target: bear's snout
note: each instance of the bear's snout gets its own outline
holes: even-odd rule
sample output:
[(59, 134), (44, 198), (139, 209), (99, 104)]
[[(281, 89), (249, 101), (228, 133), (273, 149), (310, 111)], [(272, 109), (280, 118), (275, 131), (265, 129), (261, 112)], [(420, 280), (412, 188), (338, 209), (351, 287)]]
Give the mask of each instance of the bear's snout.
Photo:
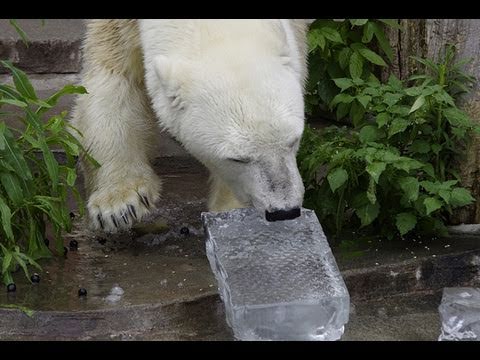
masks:
[(301, 214), (300, 208), (292, 208), (294, 209), (284, 210), (278, 210), (270, 212), (271, 211), (265, 211), (266, 220), (271, 222), (276, 221), (289, 220), (294, 219), (300, 216)]

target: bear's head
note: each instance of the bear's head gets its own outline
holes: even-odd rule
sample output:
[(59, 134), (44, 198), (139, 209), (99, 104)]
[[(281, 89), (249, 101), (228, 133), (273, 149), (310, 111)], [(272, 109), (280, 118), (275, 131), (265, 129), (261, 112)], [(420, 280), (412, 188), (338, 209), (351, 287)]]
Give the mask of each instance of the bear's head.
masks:
[(240, 202), (247, 206), (253, 206), (273, 220), (299, 216), (304, 194), (304, 186), (297, 167), (296, 157), (304, 127), (303, 79), (298, 68), (293, 65), (289, 56), (273, 55), (259, 49), (239, 57), (236, 51), (228, 54), (228, 49), (222, 49), (227, 53), (217, 54), (212, 50), (199, 59), (191, 60), (161, 56), (155, 58), (155, 70), (158, 84), (153, 105), (163, 124), (183, 145), (193, 155), (204, 164), (230, 188)]

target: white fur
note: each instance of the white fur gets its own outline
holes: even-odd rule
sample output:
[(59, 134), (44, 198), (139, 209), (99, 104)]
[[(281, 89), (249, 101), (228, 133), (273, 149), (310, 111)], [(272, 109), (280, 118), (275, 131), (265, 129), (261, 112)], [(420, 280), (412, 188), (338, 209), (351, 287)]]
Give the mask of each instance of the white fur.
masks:
[[(79, 98), (73, 122), (84, 134), (83, 143), (103, 166), (97, 170), (83, 163), (89, 192), (88, 211), (95, 227), (111, 231), (130, 227), (135, 220), (127, 205), (133, 205), (138, 219), (147, 214), (158, 200), (161, 186), (149, 163), (151, 145), (155, 140), (155, 121), (181, 142), (187, 150), (210, 169), (212, 177), (212, 192), (209, 204), (211, 211), (252, 205), (262, 212), (301, 206), (304, 190), (295, 159), (304, 124), (303, 84), (306, 71), (305, 24), (298, 20), (141, 20), (136, 23), (119, 20), (91, 22), (85, 45), (84, 83), (90, 94)], [(143, 69), (134, 57), (143, 54)], [(233, 158), (250, 162), (246, 163), (234, 162)], [(139, 195), (148, 199), (146, 204)]]

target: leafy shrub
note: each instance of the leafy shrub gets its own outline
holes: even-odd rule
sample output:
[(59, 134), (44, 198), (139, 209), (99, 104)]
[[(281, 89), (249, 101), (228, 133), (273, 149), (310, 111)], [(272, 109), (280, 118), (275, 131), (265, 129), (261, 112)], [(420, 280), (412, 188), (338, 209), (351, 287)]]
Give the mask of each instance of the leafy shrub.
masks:
[[(345, 78), (364, 79), (375, 78), (379, 71), (379, 66), (384, 68), (387, 64), (382, 55), (391, 61), (393, 57), (393, 51), (384, 32), (384, 25), (399, 28), (398, 24), (395, 20), (381, 19), (362, 19), (336, 20), (318, 19), (312, 23), (308, 34), (309, 56), (309, 78), (306, 90), (306, 111), (309, 116), (325, 115), (328, 110), (327, 106), (339, 92), (339, 88), (335, 84), (332, 79), (339, 78)], [(355, 101), (349, 104), (342, 104), (337, 107), (337, 114), (340, 119), (348, 115), (352, 118), (361, 118), (364, 110), (359, 102)]]
[[(76, 174), (75, 164), (77, 156), (85, 156), (95, 163), (84, 150), (79, 142), (70, 132), (76, 130), (65, 121), (66, 112), (61, 112), (46, 118), (46, 112), (54, 109), (59, 99), (66, 94), (82, 94), (87, 92), (82, 86), (68, 85), (45, 100), (39, 99), (26, 74), (12, 65), (9, 61), (0, 61), (1, 65), (8, 69), (13, 78), (14, 86), (0, 83), (0, 215), (1, 219), (0, 234), (0, 268), (4, 283), (8, 284), (13, 282), (12, 273), (19, 265), (29, 279), (28, 264), (40, 268), (36, 260), (48, 257), (52, 254), (44, 242), (48, 226), (52, 228), (57, 253), (63, 254), (62, 233), (70, 231), (72, 225), (67, 204), (67, 196), (70, 191), (75, 197), (83, 214), (83, 202), (75, 186)], [(19, 130), (6, 124), (6, 118), (17, 117), (23, 124), (25, 129)], [(66, 156), (65, 163), (57, 161), (54, 154), (53, 148), (62, 150)], [(21, 111), (10, 112), (4, 110), (7, 105)]]
[[(435, 63), (431, 60), (415, 58), (427, 68), (427, 73), (414, 75), (407, 81), (401, 81), (392, 74), (384, 85), (370, 72), (350, 71), (350, 76), (332, 77), (331, 81), (337, 86), (337, 94), (324, 104), (326, 109), (336, 113), (339, 119), (350, 115), (348, 120), (353, 127), (331, 126), (318, 132), (307, 126), (298, 156), (299, 167), (306, 186), (305, 206), (315, 209), (320, 219), (329, 231), (339, 233), (345, 225), (363, 232), (375, 232), (388, 237), (403, 236), (413, 231), (425, 234), (446, 234), (445, 221), (454, 208), (467, 205), (474, 201), (468, 190), (460, 186), (455, 161), (462, 153), (469, 134), (474, 128), (470, 118), (455, 105), (456, 97), (467, 90), (473, 79), (460, 71), (461, 63), (453, 64), (454, 48), (449, 45), (441, 63)], [(342, 59), (333, 57), (331, 61), (341, 68)]]

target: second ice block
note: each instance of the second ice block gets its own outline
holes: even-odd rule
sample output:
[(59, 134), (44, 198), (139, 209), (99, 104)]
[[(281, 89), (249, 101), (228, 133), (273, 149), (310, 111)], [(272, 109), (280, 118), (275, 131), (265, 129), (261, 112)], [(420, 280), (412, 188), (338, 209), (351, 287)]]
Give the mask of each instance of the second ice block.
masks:
[(233, 329), (236, 338), (243, 340), (337, 340), (343, 335), (344, 325), (348, 322), (350, 301), (348, 292), (321, 226), (313, 210), (302, 209), (301, 216), (295, 219), (275, 222), (268, 222), (253, 209), (237, 209), (228, 212), (216, 213), (202, 213), (202, 219), (207, 237), (207, 256), (218, 283), (220, 294), (225, 306), (228, 325)]

